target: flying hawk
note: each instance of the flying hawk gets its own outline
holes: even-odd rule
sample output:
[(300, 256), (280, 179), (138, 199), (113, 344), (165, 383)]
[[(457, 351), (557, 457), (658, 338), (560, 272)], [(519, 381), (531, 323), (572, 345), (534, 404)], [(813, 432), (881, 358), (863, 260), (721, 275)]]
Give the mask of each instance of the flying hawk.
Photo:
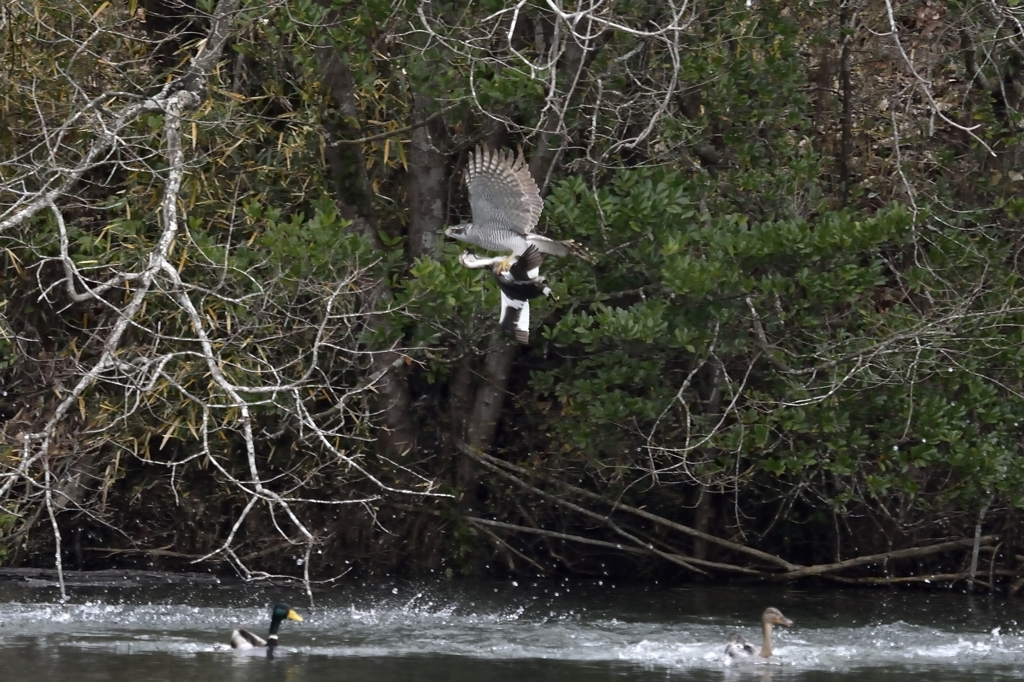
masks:
[(519, 256), (482, 258), (466, 251), (460, 255), (460, 263), (467, 268), (479, 268), (490, 267), (501, 294), (500, 326), (518, 342), (525, 345), (529, 343), (529, 324), (530, 312), (529, 299), (551, 294), (544, 278), (539, 276), (539, 269), (544, 257), (535, 245), (529, 245), (523, 254)]
[(534, 245), (541, 253), (561, 256), (572, 254), (589, 261), (590, 257), (585, 248), (572, 240), (560, 241), (532, 233), (544, 208), (539, 189), (528, 169), (521, 153), (516, 158), (509, 149), (503, 153), (480, 146), (470, 155), (465, 177), (468, 191), (473, 222), (448, 227), (446, 235), (460, 241), (492, 251), (522, 256), (530, 245)]

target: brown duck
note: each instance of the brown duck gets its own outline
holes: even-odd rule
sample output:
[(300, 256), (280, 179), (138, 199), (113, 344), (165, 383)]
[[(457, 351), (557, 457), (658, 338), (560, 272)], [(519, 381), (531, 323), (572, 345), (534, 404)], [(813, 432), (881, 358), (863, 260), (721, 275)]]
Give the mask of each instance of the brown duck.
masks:
[(785, 617), (777, 608), (769, 607), (763, 612), (762, 619), (763, 638), (761, 650), (759, 651), (739, 635), (733, 635), (726, 647), (725, 652), (730, 658), (737, 659), (756, 657), (768, 658), (772, 656), (772, 631), (774, 625), (790, 626), (794, 623)]

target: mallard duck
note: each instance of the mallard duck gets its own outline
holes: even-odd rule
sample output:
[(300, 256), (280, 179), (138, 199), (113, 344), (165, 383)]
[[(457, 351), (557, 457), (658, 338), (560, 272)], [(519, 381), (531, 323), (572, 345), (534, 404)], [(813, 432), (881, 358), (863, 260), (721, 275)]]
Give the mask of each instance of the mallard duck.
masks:
[(772, 657), (772, 630), (774, 625), (790, 626), (794, 623), (785, 617), (779, 610), (773, 607), (769, 607), (764, 612), (762, 616), (763, 638), (762, 647), (759, 653), (754, 647), (737, 634), (733, 635), (726, 647), (725, 652), (730, 658), (747, 658), (757, 656), (764, 658)]
[(275, 649), (278, 644), (278, 632), (282, 621), (286, 619), (300, 622), (304, 619), (286, 604), (276, 604), (273, 609), (267, 641), (244, 629), (234, 630), (231, 635), (230, 644), (233, 649), (243, 649), (266, 648), (268, 657), (272, 657)]

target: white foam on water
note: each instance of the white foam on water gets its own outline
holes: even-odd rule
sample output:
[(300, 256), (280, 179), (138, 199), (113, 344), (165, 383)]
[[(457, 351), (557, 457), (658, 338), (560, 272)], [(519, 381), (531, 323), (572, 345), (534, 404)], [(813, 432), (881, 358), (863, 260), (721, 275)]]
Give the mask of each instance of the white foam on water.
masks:
[[(759, 627), (732, 615), (689, 615), (684, 611), (645, 618), (643, 607), (632, 608), (626, 617), (605, 606), (592, 608), (573, 598), (562, 604), (552, 594), (506, 595), (491, 600), (416, 592), (363, 598), (348, 604), (340, 597), (332, 605), (303, 612), (305, 623), (285, 622), (281, 628), (281, 652), (333, 657), (454, 656), (494, 660), (541, 659), (586, 662), (618, 662), (659, 669), (742, 670), (754, 664), (795, 671), (846, 671), (865, 668), (950, 669), (1024, 665), (1024, 638), (1013, 623), (965, 627), (957, 614), (947, 614), (946, 621), (927, 625), (900, 620), (838, 626), (822, 616), (801, 618), (799, 602), (786, 606), (786, 613), (798, 623), (792, 629), (777, 628), (773, 659), (731, 662), (723, 651), (730, 632), (740, 632), (750, 641), (758, 641)], [(0, 646), (10, 638), (32, 638), (39, 646), (66, 647), (122, 653), (167, 652), (188, 656), (220, 652), (232, 629), (244, 627), (262, 635), (269, 618), (269, 606), (213, 606), (112, 603), (94, 599), (75, 604), (9, 602), (3, 605), (4, 627), (0, 629)]]

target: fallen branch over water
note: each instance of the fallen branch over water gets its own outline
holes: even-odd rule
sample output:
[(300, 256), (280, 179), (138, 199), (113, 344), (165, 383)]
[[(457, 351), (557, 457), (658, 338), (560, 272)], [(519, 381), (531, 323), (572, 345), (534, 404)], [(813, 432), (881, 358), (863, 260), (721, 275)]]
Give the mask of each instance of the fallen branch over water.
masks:
[[(655, 555), (697, 573), (706, 574), (708, 570), (741, 574), (784, 582), (815, 577), (824, 577), (844, 583), (878, 585), (958, 581), (974, 578), (972, 571), (921, 576), (881, 577), (874, 576), (853, 578), (833, 574), (849, 569), (902, 560), (919, 558), (967, 548), (976, 553), (983, 547), (988, 549), (1000, 539), (997, 535), (978, 535), (922, 546), (856, 557), (836, 562), (806, 566), (791, 563), (781, 557), (712, 535), (542, 474), (480, 452), (464, 444), (459, 444), (459, 450), (493, 473), (546, 500), (601, 524), (626, 539), (628, 543), (617, 543), (543, 529), (472, 517), (464, 517), (473, 525), (542, 536), (615, 550), (623, 553)], [(610, 518), (617, 510), (766, 564), (773, 568), (759, 570), (742, 564), (709, 561), (690, 556), (673, 548), (659, 549)], [(601, 503), (611, 509), (603, 515), (527, 482), (528, 477), (560, 489), (562, 493)], [(992, 576), (1009, 577), (1016, 575), (1013, 571), (997, 570), (989, 570), (989, 584), (974, 579), (978, 585), (992, 589)]]
[[(514, 472), (524, 476), (530, 476), (559, 487), (567, 492), (608, 505), (614, 510), (624, 511), (646, 520), (736, 552), (747, 555), (789, 570), (795, 570), (801, 566), (792, 564), (777, 556), (714, 536), (617, 501), (610, 500), (600, 495), (526, 469), (480, 452), (464, 444), (459, 444), (459, 449), (494, 472), (531, 490), (538, 491), (539, 489), (522, 482), (509, 472)], [(571, 504), (541, 491), (542, 496), (552, 498), (556, 503), (566, 506)], [(607, 518), (607, 515), (596, 515), (600, 518)], [(641, 542), (641, 546), (647, 545)]]
[[(465, 519), (474, 525), (490, 526), (521, 533), (534, 534), (558, 539), (571, 542), (601, 547), (615, 551), (643, 555), (659, 554), (647, 546), (639, 547), (598, 540), (578, 535), (558, 532), (467, 516)], [(676, 554), (687, 561), (703, 567), (755, 576), (765, 575), (760, 571), (745, 567), (699, 559), (689, 556), (683, 556)]]
[[(204, 573), (114, 569), (90, 571), (59, 571), (55, 568), (0, 568), (0, 580), (20, 581), (31, 587), (59, 587), (63, 578), (64, 586), (116, 587), (138, 587), (173, 584), (186, 585), (217, 585), (232, 582), (232, 580)], [(239, 585), (241, 580), (236, 580)]]
[[(971, 575), (969, 570), (956, 573), (930, 574), (915, 576), (889, 576), (885, 577), (873, 576), (868, 576), (857, 578), (852, 578), (840, 576), (825, 576), (832, 580), (843, 584), (856, 585), (885, 586), (907, 584), (946, 584), (951, 585), (957, 582), (970, 580)], [(1017, 572), (1004, 569), (990, 571), (990, 576), (1009, 578), (1016, 576)], [(991, 580), (987, 582), (974, 578), (974, 583), (990, 590), (994, 590), (994, 584)]]
[[(971, 547), (976, 543), (976, 538), (965, 538), (921, 547), (916, 547), (853, 558), (844, 561), (805, 567), (783, 574), (775, 576), (779, 579), (788, 580), (820, 575), (854, 567), (881, 563), (889, 561), (912, 558), (917, 558), (964, 547)], [(977, 539), (982, 545), (987, 545), (998, 540), (999, 535), (982, 536)]]

